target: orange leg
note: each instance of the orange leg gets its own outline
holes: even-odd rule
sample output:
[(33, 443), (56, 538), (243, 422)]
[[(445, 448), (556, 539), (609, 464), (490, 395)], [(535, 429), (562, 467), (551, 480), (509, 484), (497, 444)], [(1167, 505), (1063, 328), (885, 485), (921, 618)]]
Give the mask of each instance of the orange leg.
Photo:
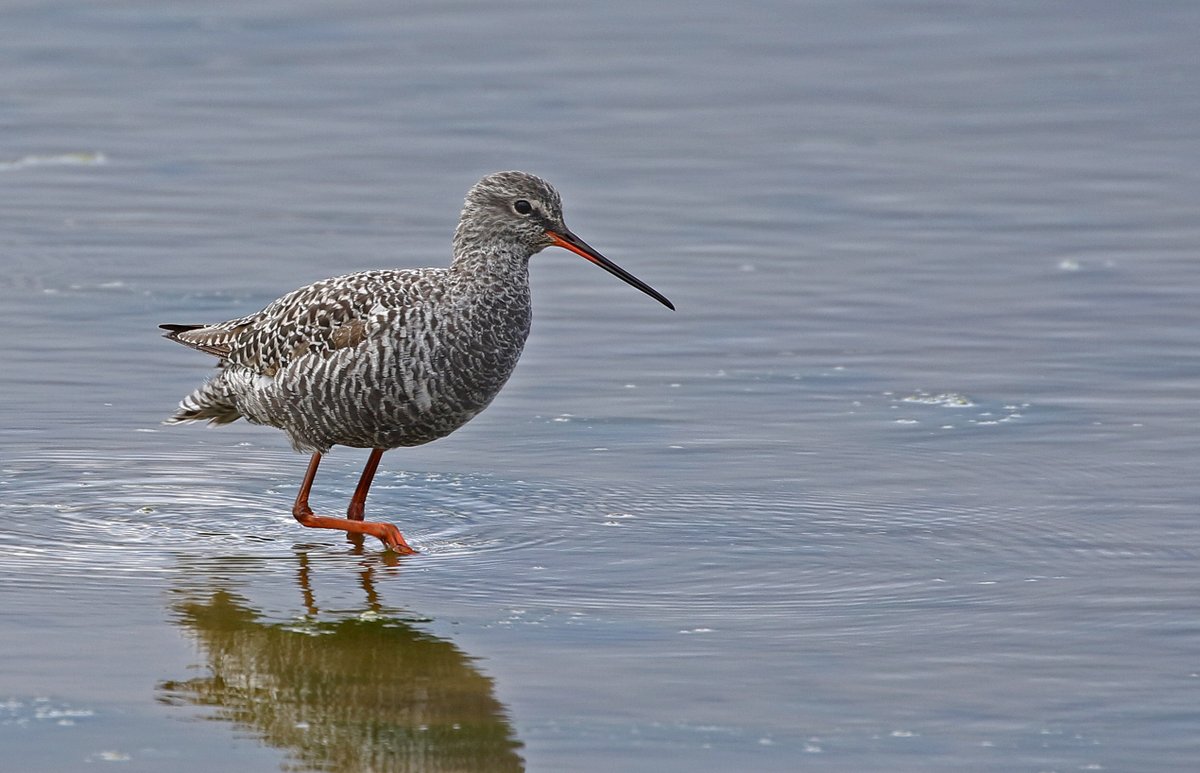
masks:
[(347, 512), (347, 517), (352, 520), (362, 521), (364, 517), (365, 503), (369, 488), (373, 480), (384, 450), (377, 448), (372, 450), (350, 502)]
[[(394, 525), (361, 520), (362, 502), (359, 503), (359, 519), (319, 516), (314, 514), (308, 503), (308, 498), (321, 458), (321, 453), (314, 453), (312, 457), (292, 510), (293, 515), (300, 524), (306, 527), (342, 530), (350, 534), (365, 534), (378, 538), (390, 549), (400, 554), (414, 554), (417, 552), (407, 544), (400, 532)], [(361, 499), (365, 501), (366, 492), (382, 451), (376, 449), (369, 460), (363, 476), (365, 483), (360, 479), (359, 487), (362, 491)], [(359, 496), (357, 489), (350, 505), (352, 513)], [(371, 476), (366, 475), (369, 469)]]

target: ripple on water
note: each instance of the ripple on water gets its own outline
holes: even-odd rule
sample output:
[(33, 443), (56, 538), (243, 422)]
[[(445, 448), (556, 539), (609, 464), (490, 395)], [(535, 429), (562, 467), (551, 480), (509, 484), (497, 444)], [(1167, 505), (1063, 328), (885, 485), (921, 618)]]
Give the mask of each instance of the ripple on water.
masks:
[[(287, 451), (236, 448), (236, 459), (180, 459), (178, 453), (100, 454), (83, 450), (55, 450), (11, 460), (0, 469), (0, 508), (5, 526), (0, 533), (0, 569), (11, 578), (53, 566), (45, 582), (75, 589), (104, 582), (114, 574), (171, 573), (178, 555), (241, 556), (263, 558), (292, 557), (297, 542), (317, 551), (343, 553), (352, 548), (339, 533), (302, 529), (291, 519), (290, 506), (304, 466), (304, 459)], [(556, 539), (541, 521), (544, 512), (535, 507), (511, 516), (526, 484), (441, 474), (379, 472), (368, 506), (368, 517), (397, 523), (417, 548), (428, 557), (450, 557), (518, 550)], [(357, 456), (339, 469), (340, 461), (326, 460), (311, 501), (318, 512), (338, 513), (344, 507), (357, 480)], [(507, 528), (491, 529), (497, 523), (509, 524)], [(367, 551), (378, 548), (372, 539)]]
[(82, 707), (45, 697), (20, 698), (7, 696), (0, 704), (0, 725), (27, 726), (33, 724), (50, 724), (60, 726), (74, 725), (77, 720), (94, 716), (96, 712), (92, 709)]
[[(481, 552), (454, 566), (430, 564), (440, 587), (462, 598), (522, 600), (516, 613), (523, 622), (573, 616), (644, 617), (678, 624), (681, 633), (763, 623), (781, 631), (797, 631), (818, 617), (841, 637), (849, 630), (884, 631), (911, 624), (908, 614), (943, 615), (938, 624), (948, 629), (959, 624), (963, 606), (995, 611), (1021, 602), (1045, 609), (1079, 593), (1080, 582), (1111, 561), (1150, 567), (1196, 559), (1187, 550), (1146, 536), (1128, 510), (1116, 504), (1054, 502), (1013, 491), (1011, 498), (971, 496), (971, 475), (987, 477), (995, 471), (973, 470), (965, 461), (960, 468), (947, 462), (945, 474), (963, 484), (938, 493), (904, 491), (903, 497), (790, 489), (739, 491), (729, 485), (707, 484), (683, 490), (667, 485), (640, 487), (495, 486), (476, 490), (484, 517), (477, 522), (514, 549)], [(541, 529), (538, 540), (517, 545), (507, 538), (526, 529)], [(514, 499), (497, 502), (501, 490)], [(878, 617), (895, 613), (884, 626)]]
[[(827, 492), (791, 488), (739, 490), (733, 481), (695, 485), (532, 482), (489, 477), (381, 471), (367, 516), (396, 522), (423, 555), (407, 561), (404, 568), (430, 573), (429, 582), (465, 601), (531, 603), (563, 615), (625, 612), (678, 621), (689, 630), (716, 627), (735, 609), (739, 620), (817, 614), (870, 622), (864, 611), (919, 606), (925, 609), (1001, 601), (997, 587), (1038, 584), (1040, 594), (1058, 593), (1056, 582), (1106, 559), (1152, 563), (1179, 559), (1181, 548), (1149, 541), (1119, 506), (1064, 507), (1038, 498), (972, 499), (970, 476), (991, 474), (951, 460), (943, 472), (958, 483), (943, 493)], [(301, 529), (289, 515), (290, 502), (304, 462), (288, 451), (239, 448), (236, 465), (221, 457), (181, 462), (177, 455), (105, 455), (65, 450), (14, 460), (1, 469), (0, 575), (9, 581), (36, 574), (43, 588), (108, 585), (114, 575), (181, 572), (180, 556), (253, 559), (258, 571), (290, 572), (298, 545), (323, 561), (336, 561), (354, 550), (339, 533)], [(320, 512), (344, 505), (356, 483), (358, 458), (324, 465), (314, 505)], [(367, 554), (382, 552), (371, 541)]]
[[(0, 567), (10, 573), (29, 572), (52, 565), (45, 582), (77, 588), (119, 573), (169, 572), (169, 550), (225, 549), (246, 542), (246, 525), (231, 531), (219, 528), (226, 515), (269, 530), (271, 526), (264, 503), (269, 497), (246, 486), (233, 488), (256, 470), (263, 475), (265, 460), (248, 455), (244, 466), (226, 475), (198, 465), (181, 462), (178, 456), (126, 456), (78, 450), (57, 450), (8, 461), (0, 471), (0, 484), (5, 495), (0, 505), (6, 526), (1, 533)], [(222, 475), (222, 484), (214, 485), (214, 476)]]
[(108, 160), (103, 153), (93, 152), (75, 152), (55, 155), (27, 155), (15, 158), (0, 160), (0, 171), (12, 171), (43, 166), (96, 166), (106, 164)]
[(947, 430), (970, 427), (995, 427), (1022, 421), (1031, 407), (1030, 403), (993, 400), (979, 400), (957, 392), (941, 392), (935, 393), (922, 390), (901, 396), (891, 392), (883, 393), (889, 401), (889, 408), (898, 414), (894, 419), (895, 424)]

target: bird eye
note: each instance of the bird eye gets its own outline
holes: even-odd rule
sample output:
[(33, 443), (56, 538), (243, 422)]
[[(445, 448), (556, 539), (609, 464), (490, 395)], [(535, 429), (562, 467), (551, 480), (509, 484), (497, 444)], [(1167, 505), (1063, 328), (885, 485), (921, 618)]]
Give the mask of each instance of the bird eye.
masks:
[(523, 215), (529, 215), (533, 210), (533, 208), (529, 201), (522, 199), (518, 199), (513, 204), (513, 208), (516, 213)]

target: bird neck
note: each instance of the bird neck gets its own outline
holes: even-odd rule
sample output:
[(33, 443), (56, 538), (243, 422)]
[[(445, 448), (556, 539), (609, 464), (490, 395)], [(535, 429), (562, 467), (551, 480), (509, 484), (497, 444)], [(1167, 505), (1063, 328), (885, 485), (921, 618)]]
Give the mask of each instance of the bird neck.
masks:
[(451, 269), (460, 275), (492, 279), (514, 283), (528, 283), (528, 266), (531, 255), (506, 247), (497, 248), (493, 247), (456, 249)]
[(509, 308), (510, 313), (519, 309), (528, 309), (530, 296), (528, 262), (530, 257), (501, 250), (467, 250), (457, 254), (450, 268), (450, 272), (459, 288), (468, 296), (474, 297), (480, 308), (493, 306)]

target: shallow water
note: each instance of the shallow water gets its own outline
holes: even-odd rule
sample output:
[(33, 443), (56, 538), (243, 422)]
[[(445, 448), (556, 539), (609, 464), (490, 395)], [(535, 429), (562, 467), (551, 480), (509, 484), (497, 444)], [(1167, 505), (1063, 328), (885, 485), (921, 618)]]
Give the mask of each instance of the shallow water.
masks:
[[(366, 770), (1186, 770), (1200, 754), (1196, 410), (1200, 92), (1193, 3), (1095, 5), (1008, 3), (609, 4), (594, 11), (551, 5), (432, 4), (404, 9), (370, 1), (182, 9), (154, 3), (13, 5), (0, 28), (5, 139), (0, 151), (0, 356), (0, 749), (24, 771)], [(443, 264), (463, 193), (480, 175), (503, 167), (540, 172), (561, 188), (572, 229), (677, 303), (673, 314), (561, 250), (534, 259), (535, 327), (520, 368), (494, 406), (448, 440), (385, 455), (368, 512), (396, 522), (422, 555), (404, 559), (299, 526), (287, 514), (305, 465), (279, 433), (242, 424), (216, 430), (159, 425), (211, 363), (158, 337), (156, 324), (234, 318), (305, 282), (370, 266)], [(339, 448), (322, 465), (313, 505), (334, 513), (350, 497), (365, 453)]]

